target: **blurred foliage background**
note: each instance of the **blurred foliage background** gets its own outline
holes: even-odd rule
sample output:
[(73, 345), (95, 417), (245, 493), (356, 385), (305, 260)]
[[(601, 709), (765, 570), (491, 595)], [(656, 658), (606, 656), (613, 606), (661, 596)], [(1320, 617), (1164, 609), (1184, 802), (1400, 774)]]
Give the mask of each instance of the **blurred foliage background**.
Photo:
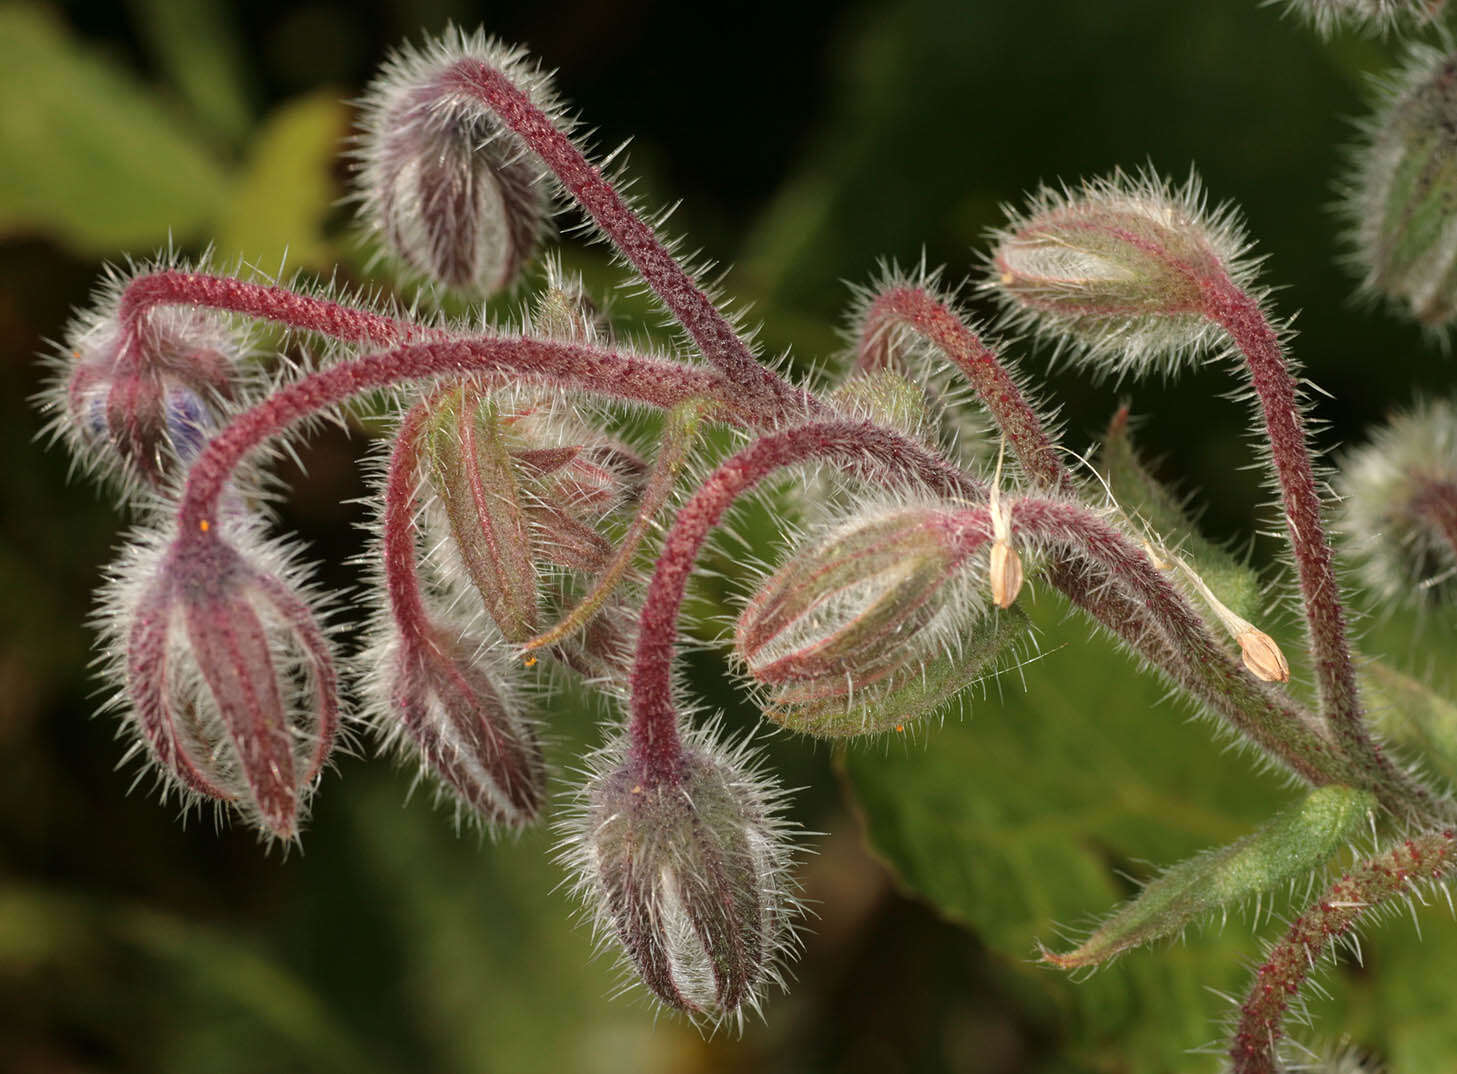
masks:
[[(546, 831), (495, 844), (457, 834), (404, 770), (354, 755), (325, 780), (301, 852), (264, 854), (251, 833), (196, 820), (183, 827), (121, 768), (113, 718), (93, 718), (88, 597), (123, 520), (36, 438), (40, 420), (27, 402), (44, 374), (35, 357), (93, 286), (101, 261), (167, 247), (279, 267), (358, 281), (363, 263), (349, 225), (339, 153), (355, 95), (392, 44), (456, 22), (531, 45), (607, 148), (633, 137), (629, 166), (648, 205), (684, 199), (672, 227), (731, 268), (726, 289), (763, 319), (766, 353), (792, 348), (800, 369), (834, 356), (848, 282), (868, 281), (881, 257), (946, 264), (953, 281), (973, 271), (999, 206), (1039, 183), (1149, 164), (1177, 177), (1196, 164), (1214, 198), (1243, 205), (1283, 313), (1302, 311), (1295, 351), (1317, 383), (1321, 446), (1331, 450), (1418, 393), (1449, 393), (1452, 361), (1412, 326), (1350, 306), (1330, 204), (1367, 78), (1392, 63), (1399, 46), (1346, 37), (1327, 42), (1251, 0), (1064, 0), (696, 5), (647, 0), (534, 3), (128, 0), (122, 3), (0, 4), (0, 772), (0, 1069), (38, 1072), (534, 1072), (1160, 1072), (1217, 1070), (1218, 1059), (1185, 1051), (1215, 1039), (1228, 1008), (1210, 989), (1240, 991), (1257, 944), (1248, 914), (1172, 948), (1137, 953), (1081, 984), (1031, 964), (1035, 947), (1102, 914), (1154, 868), (1246, 832), (1291, 794), (1199, 723), (1040, 592), (1044, 659), (992, 686), (970, 715), (912, 742), (848, 755), (774, 738), (769, 751), (815, 841), (802, 878), (816, 913), (793, 988), (741, 1036), (708, 1040), (636, 999), (611, 999), (615, 975), (572, 919)], [(1063, 368), (1046, 378), (1075, 450), (1087, 449), (1122, 397), (1132, 402), (1144, 451), (1194, 496), (1210, 534), (1271, 563), (1270, 517), (1228, 370), (1210, 367), (1173, 384), (1096, 385)], [(1342, 966), (1316, 1011), (1325, 1038), (1348, 1035), (1409, 1072), (1457, 1068), (1457, 928), (1445, 913), (1423, 920), (1424, 944), (1405, 920), (1376, 930), (1363, 968)], [(344, 560), (359, 548), (361, 438), (334, 431), (307, 445), (283, 523), (303, 534), (337, 586), (352, 581)], [(1366, 646), (1448, 688), (1451, 616), (1372, 618)], [(600, 710), (568, 690), (551, 709), (559, 771), (594, 737)], [(755, 721), (713, 655), (693, 663), (696, 685), (739, 728)], [(568, 261), (605, 286), (611, 275), (601, 250), (571, 246)], [(1287, 617), (1268, 625), (1294, 650), (1299, 634)], [(1045, 373), (1047, 356), (1016, 345), (1027, 369)], [(624, 296), (614, 307), (626, 322), (647, 311)]]

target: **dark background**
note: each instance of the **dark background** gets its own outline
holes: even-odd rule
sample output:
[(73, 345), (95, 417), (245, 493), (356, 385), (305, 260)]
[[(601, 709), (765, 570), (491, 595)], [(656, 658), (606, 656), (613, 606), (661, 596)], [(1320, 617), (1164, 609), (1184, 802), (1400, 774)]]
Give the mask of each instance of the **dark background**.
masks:
[[(324, 783), (301, 851), (264, 853), (251, 833), (193, 816), (185, 827), (122, 767), (112, 716), (93, 717), (88, 598), (121, 525), (116, 511), (35, 438), (41, 421), (26, 402), (42, 376), (34, 357), (93, 286), (100, 260), (127, 252), (4, 206), (18, 150), (0, 144), (0, 884), (0, 1069), (19, 1071), (984, 1071), (1136, 1069), (1106, 1055), (1091, 1066), (1058, 1055), (1057, 1030), (1022, 1009), (974, 938), (900, 895), (864, 850), (825, 750), (776, 740), (772, 752), (808, 826), (826, 832), (804, 876), (820, 915), (791, 989), (739, 1038), (708, 1040), (636, 1000), (608, 1000), (613, 974), (570, 915), (544, 832), (494, 844), (455, 834), (423, 790), (406, 800), (411, 773), (349, 756)], [(1000, 206), (1039, 184), (1145, 165), (1180, 178), (1196, 165), (1214, 199), (1242, 205), (1282, 313), (1301, 312), (1294, 352), (1329, 397), (1316, 398), (1322, 448), (1333, 449), (1418, 392), (1448, 393), (1451, 360), (1409, 324), (1352, 306), (1331, 205), (1352, 118), (1366, 109), (1365, 81), (1397, 56), (1398, 46), (1346, 36), (1329, 42), (1252, 0), (1067, 0), (709, 5), (648, 2), (474, 5), (464, 3), (240, 4), (219, 9), (242, 107), (205, 117), (177, 86), (162, 30), (172, 3), (139, 1), (43, 7), (71, 42), (138, 81), (228, 169), (242, 168), (255, 127), (287, 100), (318, 90), (354, 96), (392, 45), (453, 21), (532, 46), (605, 149), (632, 137), (631, 169), (649, 206), (684, 199), (671, 228), (731, 268), (725, 288), (762, 317), (765, 354), (791, 348), (801, 369), (833, 354), (849, 283), (868, 281), (881, 257), (946, 264), (952, 281), (974, 271)], [(1211, 533), (1242, 546), (1258, 524), (1259, 475), (1250, 471), (1246, 408), (1220, 397), (1234, 385), (1226, 368), (1206, 368), (1171, 384), (1096, 384), (1066, 368), (1047, 378), (1075, 449), (1084, 451), (1122, 397), (1131, 399), (1147, 451), (1196, 498)], [(310, 471), (284, 516), (336, 565), (357, 546), (353, 440), (332, 433), (304, 452)], [(558, 768), (590, 734), (590, 708), (575, 696), (559, 704)], [(707, 657), (694, 668), (703, 689), (743, 724), (750, 719)], [(19, 125), (31, 104), (30, 88), (10, 79), (3, 108)], [(347, 252), (341, 209), (324, 223), (325, 246)], [(1046, 356), (1016, 345), (1027, 369), (1044, 373)], [(129, 249), (144, 256), (167, 242), (165, 230)], [(181, 249), (198, 251), (209, 234), (176, 233)], [(601, 275), (600, 251), (568, 254)], [(1275, 545), (1262, 538), (1254, 559), (1267, 562)]]

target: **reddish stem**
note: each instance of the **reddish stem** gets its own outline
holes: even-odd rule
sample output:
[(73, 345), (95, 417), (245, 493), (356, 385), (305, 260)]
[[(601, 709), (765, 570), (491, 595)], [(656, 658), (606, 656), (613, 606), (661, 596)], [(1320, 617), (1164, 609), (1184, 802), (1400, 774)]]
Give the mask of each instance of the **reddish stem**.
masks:
[(504, 374), (537, 378), (560, 386), (666, 408), (694, 399), (724, 400), (725, 392), (721, 376), (695, 368), (585, 344), (523, 338), (480, 338), (409, 344), (330, 366), (292, 383), (236, 417), (207, 446), (190, 469), (177, 516), (183, 533), (207, 530), (216, 514), (217, 500), (234, 469), (249, 451), (302, 418), (370, 389), (443, 375)]
[(808, 392), (789, 383), (756, 360), (746, 343), (647, 224), (637, 216), (596, 167), (591, 164), (566, 134), (500, 71), (474, 58), (459, 60), (441, 79), (445, 89), (466, 94), (480, 101), (535, 152), (613, 244), (634, 267), (696, 343), (707, 360), (718, 367), (747, 395), (746, 406), (764, 417), (809, 416), (823, 409)]
[(677, 620), (686, 585), (703, 542), (735, 500), (781, 467), (812, 459), (832, 461), (853, 469), (874, 470), (895, 483), (911, 480), (962, 495), (985, 495), (969, 478), (959, 478), (960, 489), (946, 489), (947, 464), (911, 442), (869, 423), (834, 422), (806, 425), (762, 438), (721, 464), (678, 513), (665, 542), (643, 604), (637, 651), (631, 681), (631, 753), (647, 779), (672, 780), (681, 754), (678, 718), (672, 695), (672, 666), (677, 630)]
[(125, 287), (118, 306), (118, 316), (125, 333), (135, 332), (149, 310), (160, 305), (183, 305), (244, 314), (346, 341), (365, 343), (398, 343), (413, 339), (446, 338), (443, 332), (327, 299), (295, 293), (283, 287), (255, 284), (228, 277), (172, 270), (160, 270), (136, 278)]
[(1225, 329), (1245, 358), (1253, 388), (1261, 406), (1272, 459), (1279, 482), (1289, 539), (1298, 575), (1322, 711), (1343, 748), (1366, 777), (1364, 784), (1386, 786), (1414, 812), (1426, 813), (1431, 796), (1392, 764), (1366, 729), (1348, 642), (1344, 608), (1333, 568), (1333, 552), (1327, 535), (1296, 388), (1275, 332), (1256, 301), (1224, 275), (1200, 279), (1207, 317)]
[(428, 405), (420, 402), (407, 412), (396, 434), (387, 472), (383, 516), (383, 570), (392, 617), (404, 636), (418, 641), (430, 638), (429, 617), (421, 599), (416, 562), (415, 491), (419, 455), (417, 440), (428, 414)]
[(1288, 1007), (1321, 957), (1356, 924), (1363, 914), (1397, 896), (1409, 894), (1415, 880), (1438, 881), (1452, 874), (1457, 863), (1457, 849), (1451, 829), (1417, 836), (1365, 862), (1336, 882), (1327, 893), (1294, 921), (1285, 936), (1271, 948), (1264, 963), (1258, 967), (1250, 993), (1243, 1004), (1229, 1054), (1232, 1061), (1232, 1074), (1275, 1074), (1282, 1069), (1277, 1052)]

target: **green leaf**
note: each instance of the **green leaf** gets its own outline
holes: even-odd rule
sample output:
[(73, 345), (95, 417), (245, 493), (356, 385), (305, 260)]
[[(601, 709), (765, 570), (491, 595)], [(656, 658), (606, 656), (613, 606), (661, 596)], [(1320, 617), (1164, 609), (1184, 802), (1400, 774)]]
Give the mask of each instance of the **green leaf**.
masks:
[(228, 185), (223, 170), (183, 125), (174, 120), (132, 74), (78, 46), (50, 14), (26, 7), (0, 8), (0, 97), (8, 103), (0, 112), (0, 235), (25, 231), (53, 235), (81, 255), (112, 253), (118, 248), (160, 246), (171, 237), (187, 240), (200, 234), (225, 200)]
[(245, 88), (244, 66), (229, 12), (219, 0), (130, 0), (136, 25), (151, 52), (200, 120), (232, 142), (240, 140), (251, 128), (252, 118)]
[(1098, 468), (1120, 507), (1132, 518), (1147, 525), (1171, 548), (1179, 551), (1225, 605), (1237, 615), (1249, 621), (1258, 621), (1263, 605), (1258, 574), (1223, 549), (1201, 537), (1194, 523), (1188, 517), (1183, 502), (1150, 473), (1138, 457), (1128, 431), (1128, 411), (1125, 406), (1112, 418), (1098, 458)]
[(288, 102), (267, 118), (252, 144), (243, 174), (218, 226), (217, 249), (224, 261), (237, 255), (271, 273), (284, 261), (285, 253), (290, 264), (328, 273), (335, 262), (334, 250), (324, 236), (324, 226), (338, 195), (332, 169), (349, 122), (348, 112), (337, 91), (324, 90)]
[(1068, 954), (1046, 954), (1046, 959), (1064, 970), (1097, 964), (1128, 950), (1178, 933), (1196, 920), (1265, 895), (1323, 868), (1350, 838), (1378, 803), (1373, 793), (1340, 786), (1315, 788), (1303, 801), (1286, 810), (1251, 835), (1174, 866), (1148, 884), (1136, 898), (1123, 905), (1085, 941)]
[(1110, 1063), (1108, 1069), (1151, 1072), (1189, 1069), (1185, 1050), (1213, 1037), (1212, 1021), (1222, 1012), (1207, 990), (1243, 988), (1244, 962), (1258, 947), (1236, 928), (1152, 956), (1120, 960), (1086, 982), (1076, 983), (1026, 965), (1038, 942), (1054, 940), (1060, 927), (1074, 926), (1130, 894), (1123, 876), (1140, 859), (1180, 860), (1209, 845), (1240, 839), (1282, 802), (1272, 782), (1222, 754), (1208, 727), (1190, 722), (1163, 699), (1163, 689), (1100, 639), (1085, 643), (1076, 629), (1077, 641), (1020, 670), (1025, 686), (1004, 675), (1000, 700), (974, 706), (971, 720), (932, 733), (924, 750), (847, 751), (842, 766), (863, 815), (869, 843), (908, 888), (975, 932), (1050, 996), (1061, 1013), (1061, 1031), (1069, 1049), (1096, 1051), (1116, 1040), (1124, 1064)]
[(1398, 744), (1413, 750), (1443, 778), (1449, 781), (1457, 781), (1457, 705), (1439, 695), (1417, 680), (1400, 672), (1379, 660), (1363, 659), (1359, 672), (1362, 687), (1366, 694), (1371, 715), (1380, 733)]

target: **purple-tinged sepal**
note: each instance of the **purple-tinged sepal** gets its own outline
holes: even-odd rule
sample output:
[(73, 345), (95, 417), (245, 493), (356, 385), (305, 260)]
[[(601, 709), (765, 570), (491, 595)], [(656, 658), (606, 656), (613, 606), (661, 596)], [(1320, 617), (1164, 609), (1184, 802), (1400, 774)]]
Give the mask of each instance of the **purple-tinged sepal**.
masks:
[(272, 838), (295, 839), (310, 794), (337, 739), (341, 718), (334, 658), (327, 635), (289, 558), (245, 531), (222, 538), (211, 524), (206, 530), (170, 538), (144, 534), (128, 547), (100, 596), (103, 643), (121, 687), (117, 698), (127, 721), (163, 777), (164, 793), (175, 790), (188, 805), (207, 799), (230, 806)]
[(779, 793), (755, 770), (744, 748), (725, 749), (708, 733), (691, 734), (672, 773), (656, 776), (622, 739), (597, 754), (589, 781), (580, 794), (577, 816), (566, 824), (562, 858), (576, 873), (577, 891), (590, 908), (599, 937), (615, 940), (630, 971), (667, 1007), (683, 1012), (703, 1027), (741, 1023), (744, 1012), (756, 1010), (769, 987), (782, 986), (782, 964), (797, 948), (794, 926), (799, 911), (790, 874), (793, 855), (787, 826), (780, 816)]

